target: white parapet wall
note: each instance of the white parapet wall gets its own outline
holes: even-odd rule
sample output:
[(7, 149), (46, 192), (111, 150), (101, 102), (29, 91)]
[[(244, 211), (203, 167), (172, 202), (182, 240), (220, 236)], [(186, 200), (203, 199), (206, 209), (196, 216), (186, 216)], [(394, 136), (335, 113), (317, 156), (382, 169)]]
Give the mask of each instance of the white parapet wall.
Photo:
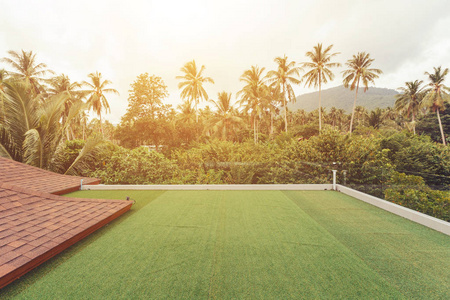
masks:
[(425, 226), (441, 232), (447, 235), (450, 235), (450, 223), (430, 216), (393, 203), (361, 192), (338, 184), (337, 187), (337, 191), (338, 191), (380, 208)]
[(203, 185), (83, 185), (81, 190), (331, 190), (333, 186), (332, 184), (226, 184), (222, 185), (207, 184)]

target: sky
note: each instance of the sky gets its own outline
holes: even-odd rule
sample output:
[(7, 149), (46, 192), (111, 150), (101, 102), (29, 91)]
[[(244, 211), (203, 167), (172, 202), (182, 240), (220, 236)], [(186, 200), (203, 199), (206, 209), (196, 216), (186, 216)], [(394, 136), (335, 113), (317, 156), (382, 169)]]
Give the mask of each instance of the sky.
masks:
[[(37, 60), (44, 63), (58, 74), (64, 73), (73, 81), (86, 81), (89, 73), (99, 71), (105, 79), (112, 81), (111, 87), (117, 89), (121, 95), (106, 95), (112, 110), (105, 118), (117, 124), (127, 108), (130, 85), (141, 74), (147, 72), (162, 78), (168, 88), (169, 96), (164, 102), (175, 107), (181, 102), (176, 76), (182, 75), (181, 69), (184, 64), (194, 59), (199, 66), (205, 65), (204, 75), (214, 78), (215, 84), (206, 84), (205, 89), (211, 99), (217, 99), (217, 94), (222, 91), (231, 92), (234, 96), (244, 85), (238, 80), (244, 71), (255, 65), (269, 70), (276, 69), (274, 58), (285, 55), (291, 60), (299, 63), (307, 61), (305, 53), (321, 42), (325, 46), (333, 44), (333, 51), (341, 53), (334, 58), (344, 67), (334, 69), (335, 79), (323, 87), (324, 89), (341, 85), (345, 62), (358, 52), (367, 51), (374, 60), (372, 67), (381, 69), (384, 73), (375, 83), (376, 87), (397, 89), (407, 81), (425, 80), (424, 71), (432, 72), (434, 67), (441, 66), (450, 68), (450, 1), (446, 0), (338, 0), (255, 0), (237, 1), (193, 0), (187, 1), (117, 0), (39, 0), (18, 0), (12, 1), (2, 0), (0, 12), (0, 57), (8, 57), (8, 51), (31, 50), (37, 54)], [(316, 91), (300, 85), (293, 87), (296, 95)], [(10, 68), (4, 63), (0, 63), (0, 68)]]

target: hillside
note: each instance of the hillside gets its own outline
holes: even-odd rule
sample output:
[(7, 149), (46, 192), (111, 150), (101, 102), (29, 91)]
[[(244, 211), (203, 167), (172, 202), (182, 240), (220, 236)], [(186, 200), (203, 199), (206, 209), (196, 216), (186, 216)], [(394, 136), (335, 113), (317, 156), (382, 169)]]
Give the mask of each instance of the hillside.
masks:
[[(359, 89), (357, 101), (357, 105), (365, 107), (369, 111), (375, 108), (384, 108), (395, 105), (395, 95), (399, 93), (391, 89), (370, 87), (367, 92), (363, 93), (363, 89)], [(355, 95), (355, 91), (351, 91), (343, 86), (333, 87), (322, 91), (322, 106), (328, 109), (334, 106), (335, 108), (344, 109), (347, 113), (351, 112)], [(298, 96), (295, 103), (289, 103), (288, 108), (294, 111), (298, 109), (303, 109), (308, 112), (312, 111), (318, 108), (318, 92), (312, 92), (314, 93), (309, 93)]]

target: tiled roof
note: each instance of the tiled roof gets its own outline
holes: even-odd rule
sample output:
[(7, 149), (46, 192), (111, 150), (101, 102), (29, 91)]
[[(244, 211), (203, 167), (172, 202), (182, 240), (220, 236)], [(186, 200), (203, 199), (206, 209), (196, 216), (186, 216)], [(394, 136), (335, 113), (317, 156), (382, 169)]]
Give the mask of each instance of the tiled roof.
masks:
[[(23, 188), (0, 182), (0, 289), (32, 269), (75, 243), (130, 209), (132, 203), (128, 201), (68, 198), (37, 191), (31, 191), (28, 182)], [(17, 173), (10, 176), (16, 177)]]
[(0, 157), (0, 183), (8, 183), (25, 188), (29, 188), (36, 191), (40, 191), (55, 194), (63, 194), (74, 191), (79, 189), (81, 184), (81, 180), (83, 180), (83, 185), (88, 184), (96, 184), (101, 183), (99, 179), (58, 174), (45, 170), (17, 162), (16, 161)]
[(0, 157), (0, 288), (8, 284), (106, 224), (129, 210), (132, 204), (130, 201), (68, 198), (56, 196), (79, 189), (83, 179), (83, 184), (98, 184), (100, 180), (93, 178), (88, 178), (58, 174)]

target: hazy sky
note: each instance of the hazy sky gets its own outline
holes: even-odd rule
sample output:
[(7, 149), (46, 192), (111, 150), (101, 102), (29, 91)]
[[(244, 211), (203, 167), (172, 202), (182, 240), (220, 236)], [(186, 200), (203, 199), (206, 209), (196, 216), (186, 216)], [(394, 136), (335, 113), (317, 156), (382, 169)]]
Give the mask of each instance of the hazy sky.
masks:
[[(205, 86), (210, 98), (215, 99), (220, 90), (235, 93), (243, 87), (239, 80), (240, 75), (254, 64), (269, 70), (277, 68), (273, 58), (286, 54), (291, 61), (306, 62), (305, 53), (318, 43), (334, 44), (333, 50), (342, 53), (336, 57), (336, 61), (344, 63), (359, 51), (369, 52), (374, 60), (373, 67), (382, 69), (384, 73), (376, 82), (377, 87), (397, 88), (407, 81), (425, 78), (423, 73), (439, 65), (450, 68), (450, 0), (392, 0), (356, 1), (335, 0), (309, 1), (301, 0), (281, 1), (264, 0), (228, 1), (200, 0), (181, 1), (93, 0), (42, 0), (38, 1), (26, 0), (3, 1), (0, 10), (0, 57), (6, 57), (8, 50), (31, 50), (37, 53), (38, 61), (46, 63), (54, 72), (67, 74), (74, 81), (87, 80), (87, 74), (98, 70), (120, 92), (120, 96), (108, 95), (112, 111), (106, 118), (117, 124), (126, 110), (129, 86), (139, 74), (146, 72), (162, 77), (168, 87), (170, 96), (167, 102), (175, 106), (181, 102), (175, 77), (181, 75), (180, 68), (187, 62), (195, 58), (197, 65), (206, 65), (205, 75), (213, 78), (216, 83)], [(335, 69), (336, 79), (323, 88), (341, 85), (341, 69)], [(295, 86), (296, 94), (315, 91), (302, 86)], [(8, 66), (1, 62), (0, 68)]]

